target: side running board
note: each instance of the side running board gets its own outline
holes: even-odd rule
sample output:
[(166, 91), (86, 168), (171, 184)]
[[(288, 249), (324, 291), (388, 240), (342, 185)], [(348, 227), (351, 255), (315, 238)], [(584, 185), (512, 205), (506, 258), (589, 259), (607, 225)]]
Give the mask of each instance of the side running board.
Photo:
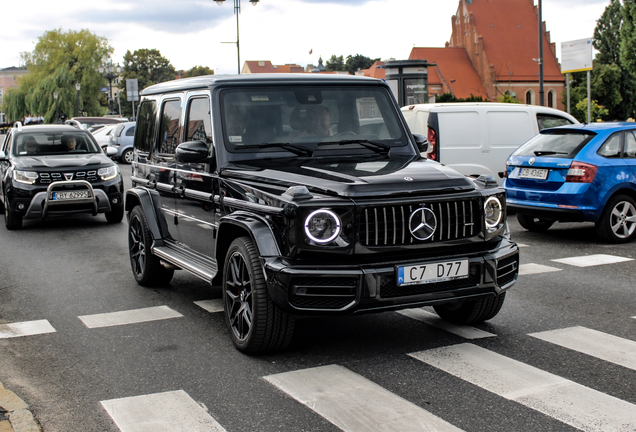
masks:
[(200, 254), (190, 249), (179, 246), (175, 244), (166, 242), (161, 246), (153, 247), (152, 251), (157, 257), (191, 273), (211, 284), (218, 271), (217, 261), (200, 255)]

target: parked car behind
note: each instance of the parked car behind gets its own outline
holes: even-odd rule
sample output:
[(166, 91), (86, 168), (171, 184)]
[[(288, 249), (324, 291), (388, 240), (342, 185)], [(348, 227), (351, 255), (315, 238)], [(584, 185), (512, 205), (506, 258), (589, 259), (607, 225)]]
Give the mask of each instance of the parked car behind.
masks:
[(636, 235), (636, 123), (595, 123), (586, 125), (576, 125), (545, 130), (515, 151), (508, 160), (506, 175), (503, 184), (507, 194), (508, 206), (516, 212), (520, 225), (531, 231), (545, 231), (556, 222), (594, 222), (599, 236), (612, 243), (620, 243), (632, 240)]
[(127, 122), (116, 126), (114, 130), (111, 134), (111, 138), (109, 146), (115, 148), (117, 152), (114, 157), (122, 162), (129, 164), (133, 161), (133, 147), (136, 122)]
[(114, 130), (117, 126), (116, 124), (112, 124), (108, 125), (105, 125), (101, 128), (91, 133), (99, 145), (103, 150), (108, 147), (111, 142), (111, 138)]
[(426, 157), (437, 161), (451, 167), (465, 175), (492, 175), (501, 183), (506, 161), (509, 155), (522, 144), (546, 128), (579, 123), (573, 116), (556, 109), (531, 105), (499, 103), (442, 103), (438, 104), (423, 104), (406, 106), (401, 109), (412, 132), (427, 136), (429, 143)]

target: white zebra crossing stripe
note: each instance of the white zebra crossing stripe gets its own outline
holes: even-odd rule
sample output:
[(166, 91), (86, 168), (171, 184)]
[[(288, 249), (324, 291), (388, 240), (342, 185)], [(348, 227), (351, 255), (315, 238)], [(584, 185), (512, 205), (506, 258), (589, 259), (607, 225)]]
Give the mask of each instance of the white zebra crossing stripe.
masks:
[(138, 396), (101, 401), (102, 405), (122, 432), (222, 432), (226, 430), (183, 390)]
[(409, 354), (410, 356), (505, 398), (529, 407), (569, 425), (588, 432), (622, 432), (636, 430), (636, 406), (611, 396), (490, 351), (472, 344), (465, 343), (457, 345)]
[(48, 320), (38, 320), (34, 321), (30, 321), (4, 324), (0, 325), (0, 339), (43, 334), (56, 332), (55, 328), (50, 324)]
[(449, 432), (457, 432), (461, 430), (412, 403), (405, 400), (361, 376), (343, 367), (336, 365), (318, 367), (263, 377), (269, 382), (346, 432), (382, 432), (405, 431)]
[(496, 337), (497, 335), (469, 326), (457, 325), (444, 321), (435, 314), (431, 313), (420, 308), (412, 308), (410, 309), (400, 310), (398, 313), (425, 323), (429, 325), (459, 336), (466, 339), (477, 339), (491, 337)]
[(208, 300), (198, 301), (193, 302), (198, 306), (211, 313), (223, 312), (224, 308), (222, 299), (212, 299)]
[(586, 267), (600, 265), (611, 264), (628, 261), (632, 261), (632, 258), (626, 258), (618, 256), (602, 254), (597, 254), (595, 255), (581, 256), (577, 257), (573, 257), (551, 260), (555, 262), (566, 264), (579, 267)]
[(532, 263), (527, 264), (521, 264), (519, 267), (519, 275), (526, 275), (543, 273), (560, 271), (563, 269)]
[(153, 307), (116, 312), (79, 316), (78, 318), (89, 328), (95, 328), (122, 325), (145, 322), (174, 318), (182, 317), (183, 315), (166, 306)]
[(636, 371), (636, 342), (590, 329), (580, 327), (575, 327), (536, 333), (528, 334), (530, 336), (561, 346), (619, 365)]

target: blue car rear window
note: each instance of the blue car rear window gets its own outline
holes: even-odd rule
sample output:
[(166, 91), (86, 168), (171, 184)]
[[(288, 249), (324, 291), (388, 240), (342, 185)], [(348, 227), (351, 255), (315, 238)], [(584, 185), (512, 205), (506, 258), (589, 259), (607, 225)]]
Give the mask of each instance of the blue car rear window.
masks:
[(587, 131), (583, 132), (568, 130), (563, 130), (557, 131), (550, 131), (542, 132), (528, 141), (516, 150), (512, 155), (517, 156), (548, 156), (558, 158), (565, 158), (570, 159), (575, 157), (578, 153), (596, 134)]

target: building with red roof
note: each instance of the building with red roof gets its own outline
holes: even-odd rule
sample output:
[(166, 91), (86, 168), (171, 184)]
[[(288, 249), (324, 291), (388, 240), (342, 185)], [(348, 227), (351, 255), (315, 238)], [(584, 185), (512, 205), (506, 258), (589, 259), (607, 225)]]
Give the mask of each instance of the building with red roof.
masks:
[[(515, 95), (522, 103), (539, 104), (539, 66), (536, 60), (539, 56), (538, 29), (538, 11), (533, 0), (460, 0), (457, 12), (452, 18), (452, 36), (445, 48), (413, 48), (409, 59), (424, 59), (437, 66), (429, 68), (429, 93), (452, 93), (459, 98), (466, 98), (472, 95), (495, 101), (504, 94)], [(550, 35), (544, 28), (543, 55), (545, 106), (563, 109), (562, 95), (565, 88), (565, 80), (560, 71), (555, 44), (550, 42)]]

